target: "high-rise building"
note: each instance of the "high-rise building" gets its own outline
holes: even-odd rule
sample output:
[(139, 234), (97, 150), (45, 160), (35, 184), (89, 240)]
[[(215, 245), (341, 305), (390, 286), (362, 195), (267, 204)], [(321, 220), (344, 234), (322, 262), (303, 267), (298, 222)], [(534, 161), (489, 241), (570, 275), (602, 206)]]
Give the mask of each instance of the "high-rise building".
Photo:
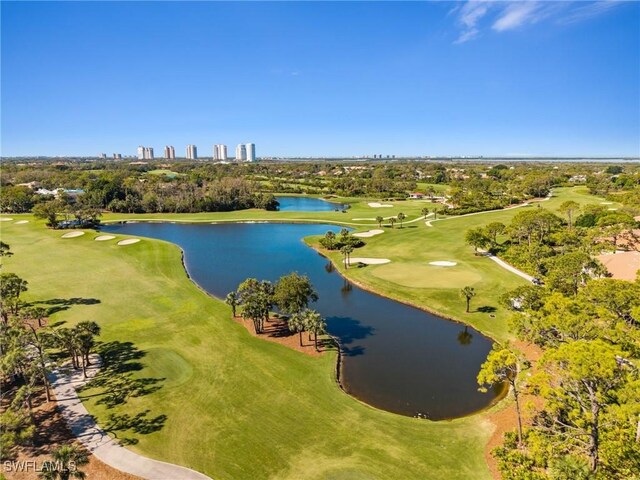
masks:
[(100, 153), (99, 156), (100, 159), (106, 159), (106, 153)]
[(144, 147), (143, 155), (144, 159), (154, 160), (154, 151), (153, 147)]
[(192, 160), (198, 159), (197, 158), (197, 147), (194, 145), (188, 145), (187, 147), (186, 154), (186, 158)]
[(113, 153), (113, 159), (115, 160), (122, 159), (122, 155), (119, 153)]
[(256, 161), (255, 148), (255, 144), (251, 143), (249, 143), (245, 145), (246, 151), (246, 160), (250, 162), (254, 162)]
[(227, 160), (227, 146), (223, 144), (216, 144), (218, 145), (214, 145), (213, 154), (214, 161), (215, 160)]
[(164, 158), (167, 159), (175, 159), (175, 150), (173, 146), (165, 146), (164, 151)]
[(246, 161), (247, 159), (247, 153), (246, 146), (243, 144), (238, 144), (236, 148), (236, 152), (235, 157), (236, 161)]
[(137, 156), (139, 160), (145, 159), (144, 158), (144, 153), (145, 147), (141, 146), (138, 146), (137, 151)]

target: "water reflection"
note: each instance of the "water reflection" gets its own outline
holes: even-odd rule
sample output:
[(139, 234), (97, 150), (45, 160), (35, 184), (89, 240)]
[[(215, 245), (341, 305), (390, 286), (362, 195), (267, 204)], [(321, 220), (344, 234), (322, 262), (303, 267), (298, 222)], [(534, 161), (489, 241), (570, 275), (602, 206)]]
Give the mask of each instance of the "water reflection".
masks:
[(190, 276), (203, 288), (222, 299), (248, 277), (274, 281), (280, 276), (295, 271), (309, 276), (320, 297), (313, 306), (326, 318), (328, 331), (340, 341), (344, 351), (341, 380), (345, 390), (354, 396), (378, 408), (410, 416), (422, 411), (432, 419), (452, 418), (468, 414), (489, 405), (499, 392), (492, 390), (485, 394), (477, 391), (476, 376), (492, 345), (488, 339), (472, 328), (448, 321), (420, 310), (365, 291), (350, 283), (329, 265), (326, 259), (305, 245), (300, 239), (309, 235), (322, 235), (329, 229), (338, 233), (339, 228), (327, 225), (292, 224), (222, 224), (218, 225), (184, 224), (138, 224), (106, 226), (105, 231), (158, 238), (178, 244), (184, 251), (186, 266)]

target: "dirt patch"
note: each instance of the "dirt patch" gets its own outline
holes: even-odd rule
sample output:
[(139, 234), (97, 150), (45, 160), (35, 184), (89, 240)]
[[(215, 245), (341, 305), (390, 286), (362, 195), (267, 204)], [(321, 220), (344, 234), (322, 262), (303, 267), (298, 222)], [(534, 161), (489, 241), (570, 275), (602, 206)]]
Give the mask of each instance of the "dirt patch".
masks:
[(313, 335), (306, 332), (302, 332), (302, 346), (300, 346), (300, 335), (290, 331), (285, 320), (281, 318), (272, 318), (264, 324), (264, 332), (257, 335), (253, 323), (250, 319), (245, 319), (240, 316), (235, 316), (234, 320), (245, 327), (252, 335), (262, 339), (280, 344), (311, 356), (319, 356), (324, 354), (325, 351), (336, 350), (335, 343), (329, 338), (325, 336), (318, 336), (318, 345), (319, 351), (316, 351), (313, 339)]
[[(502, 444), (504, 435), (507, 432), (517, 430), (517, 417), (515, 405), (513, 401), (513, 394), (509, 392), (509, 404), (504, 408), (498, 411), (493, 412), (488, 416), (488, 420), (495, 425), (495, 429), (489, 441), (485, 447), (484, 456), (491, 472), (493, 478), (498, 479), (502, 478), (499, 472), (497, 462), (491, 453), (494, 448)], [(517, 340), (513, 345), (531, 364), (531, 368), (522, 374), (526, 376), (535, 373), (537, 363), (542, 355), (542, 350), (536, 345)], [(532, 424), (531, 423), (534, 412), (542, 407), (543, 403), (542, 399), (531, 394), (521, 393), (520, 398), (524, 426)], [(527, 407), (527, 405), (533, 405), (533, 408)]]
[[(41, 465), (46, 461), (51, 460), (51, 453), (54, 449), (66, 444), (74, 444), (81, 446), (75, 439), (58, 410), (55, 401), (46, 403), (43, 392), (33, 403), (39, 406), (34, 408), (35, 423), (37, 427), (33, 445), (22, 447), (16, 451), (16, 456), (10, 460), (17, 462), (35, 462), (28, 465)], [(85, 473), (88, 479), (95, 480), (135, 480), (140, 478), (119, 471), (110, 467), (96, 459), (93, 455), (89, 455), (89, 464), (79, 469)], [(0, 470), (8, 480), (32, 480), (38, 476), (33, 470), (20, 472), (8, 471), (4, 462)]]

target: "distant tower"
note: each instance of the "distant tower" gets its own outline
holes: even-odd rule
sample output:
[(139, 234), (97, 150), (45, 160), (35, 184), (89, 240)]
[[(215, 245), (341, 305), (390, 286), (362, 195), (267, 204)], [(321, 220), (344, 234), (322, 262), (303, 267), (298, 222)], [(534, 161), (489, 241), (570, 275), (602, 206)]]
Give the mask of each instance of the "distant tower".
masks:
[(246, 144), (246, 160), (250, 162), (254, 162), (256, 161), (255, 148), (255, 144), (251, 143), (247, 143), (249, 144)]
[(236, 161), (246, 161), (247, 159), (247, 153), (246, 146), (243, 144), (238, 144), (236, 148), (236, 152), (235, 157)]
[(197, 159), (197, 147), (194, 145), (189, 145), (187, 146), (186, 157), (188, 159), (193, 160)]
[(223, 144), (218, 144), (214, 146), (214, 160), (227, 160), (227, 146)]
[(164, 158), (169, 159), (175, 159), (175, 150), (173, 146), (165, 146), (164, 151)]
[(152, 160), (154, 159), (154, 151), (153, 147), (143, 147), (143, 159), (147, 159)]
[(137, 149), (137, 156), (139, 160), (141, 160), (145, 158), (144, 155), (145, 147), (141, 146), (140, 145)]

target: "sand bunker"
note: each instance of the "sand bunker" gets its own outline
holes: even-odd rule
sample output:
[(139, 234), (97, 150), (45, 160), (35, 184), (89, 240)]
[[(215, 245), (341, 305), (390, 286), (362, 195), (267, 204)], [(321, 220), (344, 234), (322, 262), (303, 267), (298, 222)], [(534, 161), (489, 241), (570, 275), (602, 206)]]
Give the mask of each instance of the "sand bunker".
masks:
[(98, 241), (105, 241), (110, 240), (115, 238), (115, 236), (111, 235), (100, 235), (93, 240)]
[(69, 232), (62, 235), (61, 238), (72, 238), (79, 237), (85, 234), (85, 232), (81, 231), (72, 231), (74, 232)]
[(127, 239), (119, 241), (119, 242), (116, 244), (121, 246), (133, 244), (140, 242), (140, 239), (136, 238), (130, 238), (132, 239)]
[(4, 222), (5, 221), (12, 221), (13, 219), (14, 218), (3, 217), (1, 219), (0, 217), (0, 221)]
[(615, 211), (619, 209), (617, 208), (609, 208), (606, 210), (611, 211)]
[(368, 206), (374, 208), (392, 208), (393, 206), (394, 205), (387, 204), (383, 204), (376, 202), (372, 202), (368, 203)]
[(25, 224), (30, 222), (27, 220), (22, 220), (14, 222), (14, 224)]
[(429, 262), (429, 265), (438, 266), (443, 266), (448, 267), (457, 265), (457, 262), (447, 261), (435, 261), (433, 262)]
[(384, 230), (378, 229), (374, 229), (366, 232), (356, 233), (353, 234), (354, 237), (366, 238), (371, 237), (384, 233)]
[(350, 258), (350, 265), (361, 263), (369, 265), (371, 265), (386, 264), (392, 262), (388, 259), (380, 258), (356, 257), (353, 257), (355, 258)]
[(602, 205), (609, 205), (613, 204), (613, 202), (601, 202)]

